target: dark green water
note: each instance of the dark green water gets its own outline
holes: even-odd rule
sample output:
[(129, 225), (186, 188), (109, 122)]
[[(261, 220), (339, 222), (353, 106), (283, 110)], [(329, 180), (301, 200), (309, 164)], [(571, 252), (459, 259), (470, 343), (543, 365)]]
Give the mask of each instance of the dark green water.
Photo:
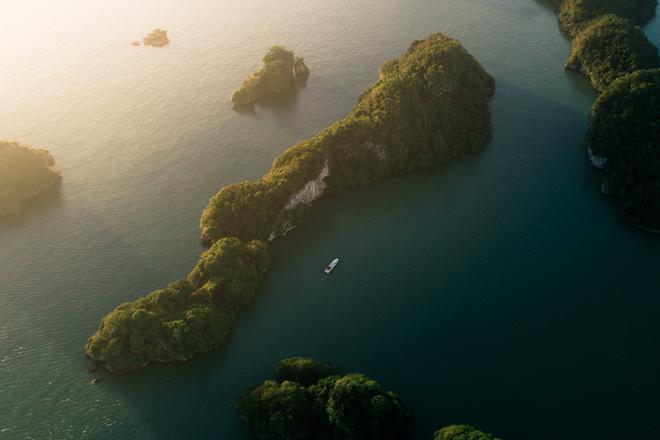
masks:
[[(43, 0), (12, 8), (0, 21), (0, 41), (17, 41), (0, 49), (8, 67), (0, 71), (0, 136), (51, 149), (64, 175), (64, 187), (35, 204), (23, 217), (0, 220), (0, 438), (243, 438), (232, 404), (241, 391), (269, 376), (280, 357), (309, 355), (370, 376), (399, 393), (415, 415), (414, 439), (428, 439), (435, 428), (452, 423), (471, 423), (509, 440), (660, 438), (660, 357), (656, 342), (660, 333), (660, 240), (619, 223), (612, 203), (598, 193), (598, 172), (587, 167), (582, 143), (588, 110), (596, 96), (585, 81), (561, 69), (569, 47), (551, 11), (531, 0), (299, 1), (275, 3), (199, 1), (185, 8), (175, 1), (72, 3), (47, 11), (55, 2)], [(429, 173), (403, 177), (319, 203), (314, 219), (275, 244), (276, 258), (255, 303), (241, 319), (226, 350), (181, 364), (151, 366), (139, 374), (115, 378), (100, 372), (105, 382), (90, 387), (82, 347), (102, 316), (116, 306), (188, 273), (202, 249), (198, 241), (198, 216), (212, 194), (223, 184), (262, 175), (280, 150), (345, 115), (376, 76), (380, 63), (403, 52), (410, 41), (438, 30), (459, 38), (496, 78), (499, 89), (492, 103), (495, 138), (484, 153)], [(233, 113), (226, 99), (272, 43), (284, 43), (303, 55), (313, 72), (307, 88), (291, 99), (275, 100), (251, 115)], [(164, 50), (134, 49), (128, 44), (157, 25), (169, 29), (173, 44)], [(343, 260), (331, 277), (322, 276), (320, 269), (336, 255)], [(649, 37), (660, 44), (660, 22), (649, 24)], [(27, 38), (39, 28), (45, 37), (37, 42)]]

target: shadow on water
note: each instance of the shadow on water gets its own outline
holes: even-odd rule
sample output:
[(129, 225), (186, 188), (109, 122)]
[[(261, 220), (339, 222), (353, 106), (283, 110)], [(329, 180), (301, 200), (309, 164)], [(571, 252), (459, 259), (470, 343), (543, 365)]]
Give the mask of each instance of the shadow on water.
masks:
[(42, 193), (30, 199), (26, 204), (22, 213), (16, 215), (0, 217), (0, 235), (5, 232), (10, 233), (15, 228), (23, 227), (31, 218), (47, 216), (50, 212), (57, 208), (62, 206), (63, 201), (62, 196), (62, 182), (60, 179), (53, 187)]

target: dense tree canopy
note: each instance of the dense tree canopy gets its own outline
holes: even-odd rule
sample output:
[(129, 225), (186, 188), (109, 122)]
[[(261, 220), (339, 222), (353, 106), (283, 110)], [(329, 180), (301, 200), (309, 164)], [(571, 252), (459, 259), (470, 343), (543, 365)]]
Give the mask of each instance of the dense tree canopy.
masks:
[(293, 52), (277, 45), (271, 47), (262, 59), (262, 68), (246, 79), (240, 88), (234, 92), (231, 98), (232, 103), (243, 106), (251, 104), (265, 97), (288, 92), (295, 85), (294, 68), (295, 57)]
[(648, 39), (639, 27), (631, 25), (629, 21), (612, 14), (608, 14), (592, 21), (577, 34), (573, 43), (571, 55), (566, 64), (571, 69), (581, 71), (589, 78), (596, 89), (601, 91), (618, 77), (637, 70), (658, 67), (658, 50)]
[(586, 75), (601, 94), (593, 107), (589, 144), (592, 156), (598, 158), (597, 164), (603, 164), (606, 172), (603, 184), (603, 192), (617, 197), (620, 202), (624, 219), (641, 228), (660, 232), (660, 144), (658, 129), (660, 110), (660, 89), (658, 85), (658, 49), (649, 42), (641, 29), (633, 24), (642, 24), (654, 16), (657, 0), (553, 0), (560, 7), (560, 21), (563, 27), (574, 39), (571, 55), (566, 64), (568, 68), (580, 71)]
[(323, 179), (324, 191), (337, 193), (353, 187), (372, 183), (390, 175), (420, 170), (482, 149), (490, 138), (491, 128), (488, 99), (494, 91), (494, 82), (474, 58), (465, 51), (458, 41), (439, 34), (433, 34), (427, 39), (414, 42), (404, 55), (383, 65), (377, 82), (362, 95), (355, 109), (346, 117), (316, 135), (288, 149), (276, 159), (270, 172), (257, 181), (247, 181), (225, 187), (212, 198), (201, 219), (202, 239), (209, 244), (222, 237), (235, 236), (244, 240), (273, 238), (306, 219), (310, 212), (308, 203), (290, 204), (292, 198), (326, 169), (328, 176)]
[(620, 199), (625, 218), (636, 225), (653, 230), (660, 230), (660, 69), (638, 71), (618, 79), (600, 95), (593, 108), (593, 115), (590, 136), (590, 147), (595, 154), (607, 158), (606, 171), (606, 184), (608, 191)]
[(452, 425), (441, 429), (435, 433), (434, 440), (498, 440), (494, 436), (482, 432), (468, 425)]
[(18, 214), (22, 211), (27, 201), (36, 195), (50, 188), (60, 180), (60, 174), (53, 167), (54, 161), (51, 155), (45, 150), (31, 148), (14, 142), (0, 141), (0, 216)]
[(610, 14), (614, 14), (631, 21), (632, 23), (640, 25), (645, 23), (655, 16), (655, 12), (657, 4), (657, 0), (559, 0), (560, 8), (560, 12), (559, 19), (563, 29), (572, 36), (576, 35), (582, 27), (586, 25), (592, 20), (603, 15)]
[[(410, 415), (396, 394), (383, 390), (377, 382), (360, 374), (341, 374), (332, 366), (306, 358), (293, 358), (281, 361), (277, 371), (280, 378), (276, 381), (269, 380), (245, 392), (237, 402), (237, 410), (247, 429), (255, 438), (272, 440), (307, 439), (367, 439), (392, 440), (406, 438)], [(282, 372), (291, 373), (296, 377), (302, 377), (309, 381), (319, 378), (306, 386), (299, 382), (282, 378)]]
[(268, 250), (266, 244), (256, 241), (244, 243), (234, 237), (217, 241), (201, 258), (187, 279), (177, 281), (140, 299), (122, 304), (104, 318), (95, 334), (89, 338), (86, 348), (87, 355), (93, 360), (103, 364), (112, 372), (121, 373), (135, 370), (152, 361), (165, 361), (184, 360), (195, 354), (207, 352), (223, 344), (238, 312), (254, 299), (255, 290), (269, 264)]

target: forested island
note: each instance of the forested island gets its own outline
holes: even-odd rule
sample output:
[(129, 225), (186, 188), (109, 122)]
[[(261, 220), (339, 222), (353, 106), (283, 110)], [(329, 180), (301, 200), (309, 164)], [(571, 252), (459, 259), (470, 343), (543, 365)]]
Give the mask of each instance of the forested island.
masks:
[(5, 141), (0, 141), (0, 216), (21, 214), (28, 200), (49, 189), (61, 180), (59, 172), (54, 169), (54, 160), (47, 150), (36, 149), (13, 142)]
[[(403, 440), (407, 438), (412, 417), (400, 398), (393, 392), (383, 390), (376, 381), (358, 373), (345, 374), (331, 365), (308, 358), (295, 357), (281, 360), (277, 369), (275, 380), (268, 380), (246, 391), (237, 401), (236, 408), (245, 428), (253, 438), (267, 440), (312, 439), (316, 440), (353, 439)], [(434, 440), (498, 440), (493, 437), (466, 425), (453, 425), (440, 429), (434, 436)]]
[(378, 81), (361, 96), (355, 109), (346, 117), (316, 135), (288, 149), (276, 159), (270, 172), (257, 181), (248, 181), (222, 188), (211, 200), (201, 219), (202, 240), (211, 246), (188, 277), (135, 301), (121, 305), (103, 319), (97, 331), (88, 341), (85, 351), (90, 358), (115, 373), (133, 371), (152, 361), (184, 360), (197, 353), (206, 352), (222, 345), (240, 309), (253, 300), (256, 287), (268, 266), (268, 241), (284, 234), (310, 216), (312, 202), (325, 194), (337, 194), (355, 187), (372, 183), (388, 176), (422, 170), (483, 149), (491, 137), (489, 99), (494, 91), (494, 80), (458, 42), (441, 34), (434, 34), (424, 40), (415, 41), (401, 57), (387, 62), (381, 67)]
[(236, 106), (248, 106), (259, 100), (270, 96), (288, 93), (296, 86), (296, 79), (303, 80), (309, 75), (309, 70), (301, 57), (296, 58), (293, 52), (281, 46), (276, 45), (271, 47), (262, 59), (262, 67), (245, 80), (241, 87), (232, 94), (231, 101)]
[(600, 94), (592, 109), (591, 122), (588, 139), (589, 153), (592, 164), (604, 170), (603, 193), (618, 198), (624, 220), (644, 230), (660, 233), (660, 115), (659, 61), (657, 48), (648, 40), (639, 26), (655, 16), (657, 0), (553, 0), (558, 7), (560, 24), (573, 40), (571, 54), (566, 64), (567, 68), (579, 71), (585, 75)]

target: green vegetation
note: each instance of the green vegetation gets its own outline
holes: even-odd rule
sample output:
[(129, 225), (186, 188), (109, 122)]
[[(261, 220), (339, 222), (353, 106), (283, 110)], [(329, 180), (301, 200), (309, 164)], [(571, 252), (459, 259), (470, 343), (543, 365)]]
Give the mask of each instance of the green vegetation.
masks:
[(624, 218), (631, 223), (640, 227), (656, 231), (660, 230), (660, 69), (653, 69), (634, 72), (615, 81), (604, 93), (600, 95), (593, 108), (593, 115), (589, 141), (594, 154), (607, 158), (605, 184), (608, 193), (616, 196), (620, 201)]
[[(388, 176), (421, 170), (482, 149), (491, 137), (491, 127), (488, 100), (494, 90), (494, 82), (474, 58), (465, 51), (458, 41), (439, 34), (434, 34), (422, 41), (415, 41), (404, 55), (383, 65), (377, 82), (362, 95), (355, 109), (346, 117), (316, 135), (288, 149), (275, 160), (270, 172), (257, 181), (247, 181), (225, 187), (212, 198), (201, 219), (202, 240), (210, 244), (222, 237), (235, 236), (245, 240), (257, 239), (265, 241), (281, 235), (307, 218), (311, 214), (310, 203), (323, 193), (337, 194), (351, 188), (376, 182)], [(328, 176), (311, 185), (318, 191), (311, 197), (308, 185), (325, 171)]]
[(114, 373), (123, 373), (135, 370), (153, 361), (165, 361), (185, 360), (195, 354), (204, 353), (223, 345), (239, 311), (254, 299), (255, 291), (269, 264), (269, 253), (266, 244), (256, 241), (244, 243), (236, 238), (226, 238), (217, 242), (202, 255), (198, 263), (186, 279), (179, 280), (138, 300), (121, 305), (103, 319), (96, 333), (89, 339), (85, 349), (88, 356)]
[(468, 425), (452, 425), (441, 429), (435, 433), (434, 440), (499, 440), (490, 434), (484, 433)]
[(562, 27), (569, 35), (574, 36), (587, 24), (592, 20), (606, 14), (614, 14), (631, 21), (632, 23), (640, 25), (645, 23), (655, 16), (655, 11), (658, 0), (555, 0), (560, 6), (559, 20)]
[(268, 380), (244, 393), (237, 402), (237, 410), (246, 427), (255, 438), (272, 440), (283, 439), (402, 439), (406, 437), (410, 418), (409, 413), (396, 394), (383, 390), (377, 382), (360, 374), (341, 374), (334, 367), (306, 358), (294, 358), (281, 361), (278, 370), (278, 376), (284, 371), (294, 371), (294, 376), (312, 380), (307, 386), (289, 377), (279, 377), (277, 381)]
[(273, 95), (281, 94), (289, 92), (295, 85), (294, 68), (295, 58), (293, 52), (277, 45), (271, 47), (262, 59), (262, 68), (245, 80), (240, 89), (236, 90), (231, 97), (231, 102), (236, 105), (243, 106), (249, 105), (263, 98)]
[[(306, 219), (311, 213), (310, 202), (325, 192), (336, 194), (353, 187), (377, 181), (389, 175), (420, 170), (481, 149), (490, 138), (491, 128), (488, 101), (494, 90), (494, 81), (457, 41), (437, 33), (422, 41), (415, 41), (401, 58), (384, 63), (377, 83), (362, 95), (357, 106), (350, 115), (315, 136), (288, 149), (276, 159), (270, 172), (256, 182), (244, 182), (223, 188), (204, 211), (201, 221), (203, 241), (214, 245), (205, 253), (189, 276), (134, 302), (123, 304), (103, 319), (97, 331), (88, 341), (86, 352), (90, 358), (116, 373), (132, 371), (152, 361), (184, 360), (197, 353), (203, 353), (223, 344), (239, 311), (254, 298), (255, 290), (268, 265), (266, 240), (275, 238)], [(321, 375), (330, 374), (323, 366), (301, 362), (281, 365), (280, 376), (307, 386)], [(265, 66), (282, 63), (284, 58), (294, 63), (293, 54), (275, 46), (264, 59)], [(338, 418), (335, 424), (340, 427), (349, 422)], [(378, 410), (386, 411), (388, 403)], [(354, 377), (351, 384), (362, 380)]]
[[(145, 46), (161, 47), (168, 45), (169, 41), (166, 30), (156, 29), (151, 32), (145, 37), (143, 38), (143, 42)], [(135, 42), (132, 44), (135, 45)]]
[(60, 181), (60, 174), (53, 168), (54, 160), (47, 150), (35, 149), (12, 142), (0, 141), (0, 216), (18, 214), (22, 212), (27, 201), (33, 197), (47, 190)]
[(629, 21), (611, 14), (607, 14), (594, 20), (575, 36), (570, 57), (566, 63), (567, 68), (581, 72), (590, 79), (593, 85), (597, 90), (601, 91), (617, 78), (623, 75), (642, 69), (658, 67), (658, 56), (657, 49), (646, 37), (639, 27), (631, 25)]
[(571, 55), (566, 64), (567, 68), (583, 72), (601, 94), (593, 107), (589, 143), (593, 163), (605, 169), (603, 192), (619, 199), (624, 220), (645, 230), (660, 232), (660, 136), (659, 131), (660, 99), (658, 49), (650, 43), (640, 28), (632, 24), (643, 24), (655, 15), (657, 0), (553, 0), (560, 9), (559, 19), (562, 26), (574, 39)]

